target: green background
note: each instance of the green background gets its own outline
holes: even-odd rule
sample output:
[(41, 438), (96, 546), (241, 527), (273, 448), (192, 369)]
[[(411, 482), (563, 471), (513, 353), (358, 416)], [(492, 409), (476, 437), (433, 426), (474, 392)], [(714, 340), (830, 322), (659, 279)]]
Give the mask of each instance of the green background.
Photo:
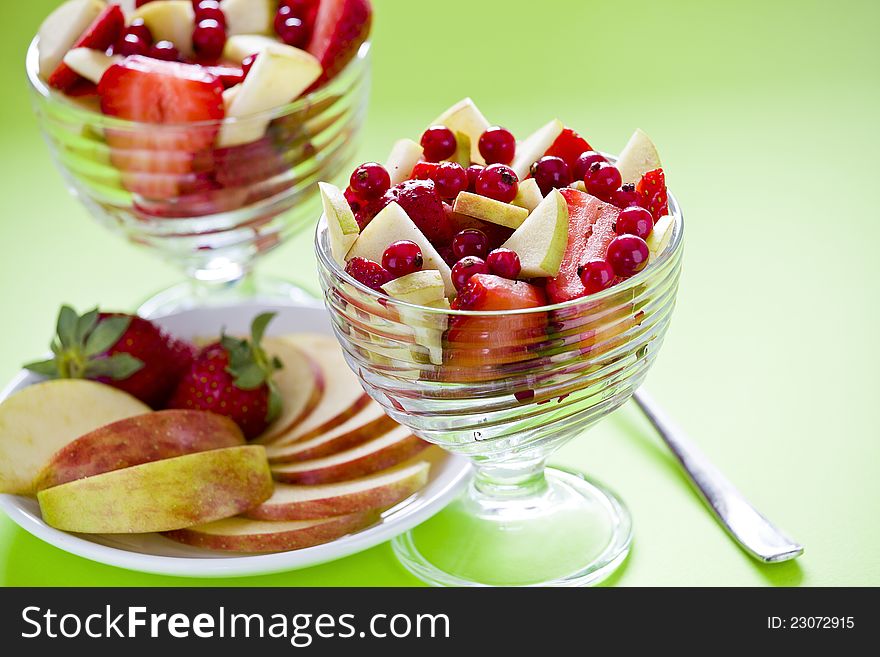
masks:
[[(686, 256), (676, 317), (648, 385), (657, 397), (761, 511), (806, 545), (806, 554), (796, 562), (761, 567), (736, 548), (700, 504), (664, 448), (631, 405), (558, 453), (557, 462), (581, 468), (613, 486), (632, 509), (636, 538), (630, 559), (610, 582), (625, 585), (880, 585), (880, 443), (878, 439), (878, 301), (880, 225), (877, 194), (880, 100), (879, 3), (870, 0), (694, 2), (560, 0), (412, 2), (377, 0), (374, 37), (374, 85), (362, 158), (383, 160), (396, 137), (417, 137), (426, 122), (464, 95), (472, 95), (490, 120), (505, 125), (521, 137), (556, 115), (582, 132), (594, 146), (617, 153), (636, 126), (652, 135), (662, 154), (670, 185), (681, 201), (687, 221)], [(129, 308), (179, 277), (173, 269), (105, 232), (68, 196), (38, 134), (28, 101), (22, 66), (26, 45), (54, 0), (2, 2), (0, 135), (3, 157), (0, 228), (0, 381), (11, 377), (23, 361), (45, 350), (59, 303)], [(0, 582), (7, 585), (167, 585), (203, 582), (129, 573), (74, 557), (34, 539), (3, 516), (0, 520)], [(387, 544), (352, 557), (299, 572), (222, 582), (247, 585), (418, 585), (395, 561)], [(303, 234), (267, 257), (263, 269), (316, 289), (309, 234)]]

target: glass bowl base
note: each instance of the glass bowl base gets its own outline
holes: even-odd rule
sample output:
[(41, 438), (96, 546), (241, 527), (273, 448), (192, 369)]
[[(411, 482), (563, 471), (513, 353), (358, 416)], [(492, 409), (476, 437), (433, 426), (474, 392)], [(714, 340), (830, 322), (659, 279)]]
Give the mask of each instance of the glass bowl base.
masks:
[(434, 586), (586, 586), (596, 584), (611, 575), (625, 560), (632, 541), (632, 523), (628, 510), (613, 492), (579, 474), (548, 467), (545, 474), (546, 488), (540, 495), (502, 501), (482, 499), (473, 487), (459, 499), (418, 527), (392, 540), (393, 550), (404, 566), (418, 578)]

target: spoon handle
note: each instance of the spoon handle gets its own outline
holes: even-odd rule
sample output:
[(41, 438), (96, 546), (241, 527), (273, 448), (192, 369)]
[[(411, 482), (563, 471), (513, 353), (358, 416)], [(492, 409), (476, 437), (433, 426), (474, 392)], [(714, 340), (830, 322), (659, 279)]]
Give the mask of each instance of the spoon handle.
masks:
[(682, 432), (643, 388), (633, 395), (637, 404), (671, 450), (695, 487), (716, 518), (742, 548), (753, 557), (763, 562), (770, 563), (786, 561), (800, 556), (804, 550), (803, 546), (793, 541), (755, 509), (733, 485)]

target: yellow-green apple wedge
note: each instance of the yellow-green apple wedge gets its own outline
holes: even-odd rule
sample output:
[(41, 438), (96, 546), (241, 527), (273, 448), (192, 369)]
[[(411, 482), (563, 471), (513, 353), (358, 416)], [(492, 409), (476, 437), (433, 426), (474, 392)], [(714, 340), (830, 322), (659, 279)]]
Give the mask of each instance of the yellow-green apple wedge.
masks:
[(617, 159), (616, 166), (620, 172), (623, 184), (630, 183), (638, 183), (644, 173), (662, 167), (658, 151), (650, 138), (642, 130), (637, 129), (633, 134)]
[(194, 27), (194, 10), (192, 0), (160, 0), (141, 5), (132, 15), (132, 19), (142, 19), (150, 31), (154, 42), (165, 40), (172, 42), (181, 54), (185, 57), (191, 57), (194, 53), (192, 38)]
[(258, 34), (236, 34), (228, 37), (225, 44), (223, 52), (223, 59), (240, 64), (247, 57), (251, 55), (257, 54), (269, 46), (277, 44), (279, 42), (272, 37)]
[(557, 119), (554, 119), (517, 144), (515, 156), (511, 167), (517, 175), (520, 180), (524, 180), (529, 173), (532, 164), (542, 157), (559, 136), (564, 129), (563, 123)]
[(471, 160), (471, 153), (472, 149), (469, 135), (460, 131), (455, 131), (456, 143), (456, 151), (449, 160), (453, 162), (457, 163), (466, 169), (470, 166)]
[(380, 211), (364, 229), (348, 253), (347, 260), (357, 257), (361, 257), (381, 263), (383, 253), (389, 244), (399, 240), (410, 240), (418, 245), (422, 253), (424, 269), (438, 270), (443, 278), (446, 296), (455, 296), (455, 290), (451, 278), (451, 271), (449, 267), (434, 247), (399, 204), (392, 202)]
[(586, 186), (584, 180), (577, 180), (568, 186), (579, 191), (583, 193), (587, 193)]
[(383, 291), (391, 297), (404, 302), (417, 305), (426, 305), (445, 298), (445, 286), (441, 273), (437, 270), (427, 270), (423, 269), (400, 277), (389, 282), (382, 286)]
[(184, 410), (164, 410), (122, 419), (89, 432), (57, 451), (37, 477), (35, 488), (39, 491), (80, 479), (133, 466), (198, 452), (244, 445), (245, 439), (239, 427), (229, 418), (204, 411)]
[(358, 413), (342, 424), (316, 437), (287, 444), (273, 444), (267, 446), (267, 455), (271, 464), (286, 463), (316, 459), (349, 449), (392, 431), (399, 425), (386, 415), (378, 404), (371, 401)]
[(284, 105), (292, 101), (320, 77), (322, 69), (319, 61), (308, 52), (280, 43), (274, 43), (261, 49), (257, 58), (240, 88), (234, 95), (227, 109), (227, 118), (237, 118), (241, 121), (224, 123), (217, 138), (218, 147), (228, 147), (256, 141), (263, 136), (271, 118), (263, 116), (253, 116)]
[(0, 493), (27, 494), (34, 492), (35, 479), (54, 453), (83, 435), (111, 422), (150, 412), (150, 408), (132, 396), (106, 385), (82, 379), (58, 379), (35, 384), (17, 392), (0, 404)]
[(283, 368), (275, 373), (273, 378), (282, 402), (282, 409), (280, 414), (263, 434), (265, 441), (269, 442), (293, 429), (316, 409), (325, 391), (325, 379), (323, 370), (314, 359), (290, 340), (274, 336), (263, 339), (263, 347), (270, 356), (277, 357), (283, 364)]
[(430, 466), (428, 461), (419, 461), (349, 481), (311, 486), (283, 484), (276, 484), (274, 493), (267, 501), (245, 512), (246, 517), (264, 520), (304, 520), (325, 518), (362, 511), (387, 509), (406, 499), (423, 488), (427, 484)]
[(64, 63), (82, 77), (96, 84), (100, 82), (101, 78), (108, 68), (122, 60), (120, 55), (108, 55), (103, 52), (89, 48), (82, 47), (72, 49), (65, 54), (63, 58)]
[(324, 382), (323, 393), (314, 409), (290, 430), (278, 435), (257, 438), (257, 443), (283, 444), (300, 440), (307, 440), (322, 434), (343, 423), (371, 401), (364, 391), (358, 379), (347, 366), (340, 346), (334, 338), (325, 335), (304, 333), (284, 336), (277, 338), (288, 341), (305, 353), (309, 354), (320, 370)]
[(455, 133), (461, 132), (469, 137), (471, 149), (470, 161), (479, 164), (485, 164), (485, 160), (479, 152), (478, 142), (480, 137), (491, 125), (470, 98), (464, 98), (441, 114), (431, 125), (444, 125)]
[(654, 226), (652, 231), (646, 240), (649, 250), (649, 264), (655, 260), (667, 247), (671, 239), (673, 233), (674, 219), (673, 215), (665, 215), (658, 220)]
[(521, 225), (502, 246), (517, 253), (521, 264), (520, 278), (552, 277), (558, 274), (568, 243), (569, 215), (566, 201), (557, 189), (553, 189), (542, 201)]
[(336, 262), (344, 267), (345, 257), (360, 234), (360, 229), (351, 208), (342, 191), (337, 187), (329, 183), (319, 182), (318, 184), (322, 198), (323, 212), (328, 228), (329, 243), (332, 256)]
[[(408, 323), (413, 329), (416, 344), (421, 345), (427, 352), (429, 362), (441, 366), (443, 362), (442, 349), (442, 337), (448, 326), (448, 315), (443, 312), (431, 313), (401, 308), (399, 310), (402, 320)], [(451, 307), (448, 299), (444, 298), (424, 305), (443, 311), (448, 311)]]
[(273, 29), (273, 21), (278, 4), (273, 0), (220, 0), (220, 7), (224, 14), (226, 25), (226, 33), (230, 35), (251, 34), (270, 34)]
[(273, 477), (278, 481), (286, 483), (307, 484), (331, 483), (361, 477), (396, 465), (414, 456), (428, 447), (428, 443), (411, 434), (408, 428), (401, 426), (392, 431), (353, 448), (322, 458), (299, 462), (272, 466)]
[(453, 207), (454, 212), (483, 220), (492, 223), (515, 229), (519, 227), (529, 215), (529, 211), (523, 207), (514, 205), (469, 192), (460, 192), (456, 197)]
[(54, 71), (63, 60), (64, 56), (105, 7), (105, 3), (100, 0), (68, 0), (53, 11), (43, 22), (38, 31), (39, 74), (46, 79)]
[(396, 141), (385, 163), (385, 167), (390, 176), (392, 186), (409, 179), (415, 166), (423, 158), (423, 149), (420, 144), (410, 139), (407, 138)]
[(326, 543), (373, 524), (378, 518), (378, 512), (368, 511), (328, 518), (298, 521), (267, 521), (236, 517), (165, 533), (166, 537), (188, 545), (215, 550), (255, 553), (280, 552), (306, 548)]
[(539, 186), (534, 178), (528, 178), (519, 183), (516, 197), (511, 202), (511, 204), (524, 208), (529, 212), (533, 211), (543, 199)]
[(234, 516), (261, 503), (271, 496), (273, 487), (264, 448), (255, 444), (201, 452), (142, 464), (81, 479), (40, 491), (38, 497), (43, 520), (53, 528), (83, 533), (143, 533), (172, 530)]

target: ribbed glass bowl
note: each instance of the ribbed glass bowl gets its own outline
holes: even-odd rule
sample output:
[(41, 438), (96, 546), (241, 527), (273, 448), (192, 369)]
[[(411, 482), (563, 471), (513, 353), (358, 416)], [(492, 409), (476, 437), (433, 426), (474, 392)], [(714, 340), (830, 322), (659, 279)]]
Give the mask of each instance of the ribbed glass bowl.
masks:
[[(264, 284), (259, 288), (250, 277), (255, 259), (313, 221), (318, 212), (317, 180), (338, 180), (354, 155), (365, 116), (370, 84), (370, 44), (365, 42), (349, 65), (329, 83), (287, 105), (245, 118), (174, 125), (156, 125), (123, 120), (101, 114), (96, 100), (81, 102), (50, 89), (38, 75), (38, 41), (36, 37), (29, 47), (26, 65), (34, 110), (51, 153), (70, 190), (102, 224), (134, 243), (150, 248), (188, 275), (190, 281), (157, 296), (143, 307), (150, 314), (159, 314), (214, 301), (227, 303), (239, 296), (286, 296), (285, 288)], [(243, 144), (219, 149), (214, 139), (221, 131), (244, 131), (263, 136)]]
[(579, 475), (544, 468), (547, 456), (626, 402), (642, 382), (657, 355), (673, 312), (681, 264), (683, 224), (679, 206), (670, 194), (670, 211), (676, 218), (670, 245), (645, 271), (599, 294), (529, 311), (470, 312), (435, 309), (405, 304), (369, 289), (346, 274), (330, 257), (326, 222), (322, 219), (315, 236), (320, 280), (336, 333), (348, 362), (368, 393), (391, 417), (427, 441), (472, 459), (475, 466), (474, 482), (465, 496), (427, 523), (396, 540), (394, 547), (408, 569), (433, 584), (550, 585), (583, 585), (606, 577), (626, 556), (632, 531), (627, 511), (612, 493)]

